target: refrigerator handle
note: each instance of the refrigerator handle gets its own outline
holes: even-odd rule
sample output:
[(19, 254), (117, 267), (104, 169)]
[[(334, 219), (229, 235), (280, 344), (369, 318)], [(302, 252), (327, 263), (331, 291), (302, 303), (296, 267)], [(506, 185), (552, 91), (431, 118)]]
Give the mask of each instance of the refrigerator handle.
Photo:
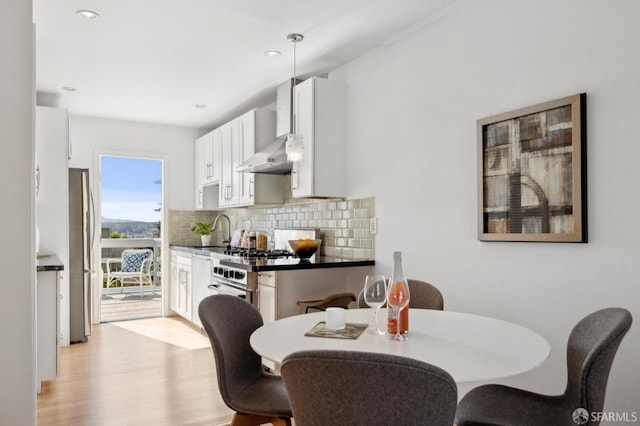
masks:
[(95, 204), (94, 200), (93, 191), (90, 189), (89, 193), (90, 195), (91, 208), (90, 213), (90, 221), (91, 221), (90, 225), (91, 241), (90, 241), (92, 250), (95, 240)]
[(89, 187), (90, 209), (90, 257), (89, 261), (90, 265), (89, 270), (84, 272), (89, 272), (92, 278), (97, 276), (97, 271), (93, 269), (94, 263), (93, 265), (94, 257), (93, 259), (94, 248), (94, 244), (96, 236), (96, 226), (95, 222), (96, 216), (95, 202), (94, 200), (93, 191)]

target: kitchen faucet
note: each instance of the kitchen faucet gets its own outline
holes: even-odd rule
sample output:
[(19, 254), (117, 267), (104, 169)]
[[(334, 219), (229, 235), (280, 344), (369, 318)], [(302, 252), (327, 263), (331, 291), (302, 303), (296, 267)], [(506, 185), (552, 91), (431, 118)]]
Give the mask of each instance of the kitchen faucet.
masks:
[(215, 217), (212, 228), (212, 232), (215, 232), (218, 221), (221, 217), (226, 219), (228, 223), (227, 235), (227, 239), (222, 241), (225, 244), (229, 244), (231, 240), (231, 236), (230, 231), (231, 226), (229, 217), (226, 215), (222, 214)]

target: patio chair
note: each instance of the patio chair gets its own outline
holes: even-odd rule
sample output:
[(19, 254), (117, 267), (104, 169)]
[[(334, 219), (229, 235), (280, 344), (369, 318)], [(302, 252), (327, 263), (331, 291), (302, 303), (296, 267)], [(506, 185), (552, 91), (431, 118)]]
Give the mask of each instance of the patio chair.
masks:
[(125, 284), (134, 284), (139, 286), (141, 298), (143, 296), (144, 286), (153, 288), (153, 281), (151, 275), (151, 269), (153, 262), (153, 251), (149, 249), (128, 249), (123, 251), (121, 259), (115, 258), (107, 259), (107, 280), (105, 294), (108, 294), (110, 286), (118, 280), (121, 285), (121, 293), (123, 293)]

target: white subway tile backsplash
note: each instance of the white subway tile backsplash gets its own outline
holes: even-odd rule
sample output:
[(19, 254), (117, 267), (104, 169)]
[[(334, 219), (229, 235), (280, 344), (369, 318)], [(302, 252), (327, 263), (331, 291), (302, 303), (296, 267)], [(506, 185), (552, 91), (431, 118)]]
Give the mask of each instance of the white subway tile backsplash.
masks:
[(368, 218), (369, 216), (369, 210), (364, 208), (357, 208), (359, 209), (354, 209), (355, 218)]
[[(196, 222), (212, 222), (218, 214), (226, 214), (231, 220), (231, 230), (244, 228), (246, 222), (250, 221), (253, 229), (266, 232), (273, 248), (273, 228), (319, 228), (323, 243), (320, 252), (326, 256), (361, 259), (374, 259), (374, 236), (369, 233), (369, 218), (374, 217), (374, 198), (350, 200), (299, 200), (288, 197), (284, 206), (238, 208), (221, 211), (196, 211), (174, 210), (169, 211), (169, 226), (168, 233), (171, 245), (200, 245), (200, 237), (191, 232), (191, 226)], [(226, 222), (222, 221), (223, 229), (216, 230), (213, 235), (214, 244), (221, 244), (227, 232)]]

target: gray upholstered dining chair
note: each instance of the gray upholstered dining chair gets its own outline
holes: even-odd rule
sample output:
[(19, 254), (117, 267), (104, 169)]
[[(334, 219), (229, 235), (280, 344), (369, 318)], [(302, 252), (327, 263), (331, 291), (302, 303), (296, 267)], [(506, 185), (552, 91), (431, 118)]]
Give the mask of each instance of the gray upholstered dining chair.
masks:
[(284, 359), (281, 368), (282, 377), (288, 391), (296, 426), (355, 425), (413, 425), (452, 426), (457, 400), (457, 388), (454, 379), (445, 371), (436, 366), (408, 358), (386, 354), (349, 351), (320, 350), (316, 351), (302, 351), (291, 354)]
[(305, 307), (305, 313), (308, 313), (310, 309), (321, 311), (325, 311), (327, 307), (337, 307), (348, 308), (350, 303), (356, 301), (356, 297), (354, 293), (348, 292), (342, 292), (329, 295), (323, 299), (299, 301), (297, 301), (297, 305), (300, 306)]
[(608, 308), (591, 313), (576, 324), (569, 336), (567, 347), (567, 362), (568, 378), (565, 392), (560, 395), (543, 395), (502, 385), (484, 385), (473, 389), (463, 397), (458, 406), (456, 420), (457, 426), (486, 425), (546, 425), (551, 426), (560, 425), (573, 426), (577, 424), (593, 426), (600, 422), (592, 422), (589, 413), (602, 411), (610, 368), (619, 345), (632, 324), (632, 317), (628, 310), (620, 308)]
[[(412, 279), (407, 279), (409, 286), (410, 296), (409, 307), (412, 308), (443, 310), (444, 303), (442, 293), (433, 285), (424, 281)], [(358, 308), (367, 308), (368, 306), (364, 299), (364, 292), (361, 290), (358, 297)]]
[(212, 345), (216, 368), (219, 390), (226, 405), (236, 411), (230, 425), (257, 425), (269, 422), (275, 425), (289, 425), (292, 414), (286, 390), (281, 377), (265, 372), (262, 366), (261, 357), (252, 350), (249, 343), (250, 334), (263, 324), (261, 315), (252, 305), (243, 299), (228, 295), (213, 295), (205, 298), (198, 307), (199, 317)]

